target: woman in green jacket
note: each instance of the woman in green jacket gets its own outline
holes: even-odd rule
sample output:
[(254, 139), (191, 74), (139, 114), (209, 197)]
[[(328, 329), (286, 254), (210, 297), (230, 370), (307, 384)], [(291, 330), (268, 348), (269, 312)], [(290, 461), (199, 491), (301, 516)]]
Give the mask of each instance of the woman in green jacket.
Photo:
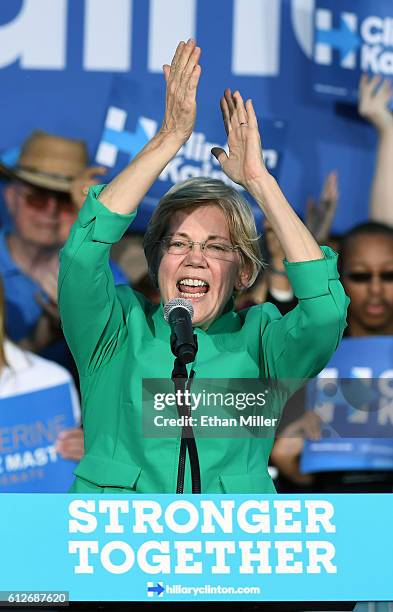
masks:
[[(59, 300), (64, 332), (78, 367), (81, 383), (86, 454), (78, 466), (72, 492), (119, 492), (166, 493), (199, 491), (191, 485), (190, 466), (186, 457), (182, 484), (179, 489), (179, 459), (183, 445), (180, 434), (170, 437), (146, 437), (142, 425), (142, 378), (170, 378), (174, 361), (170, 346), (170, 328), (163, 316), (163, 305), (174, 298), (185, 298), (193, 302), (193, 323), (199, 349), (192, 367), (196, 378), (305, 379), (317, 375), (327, 363), (342, 337), (348, 300), (339, 281), (335, 253), (325, 246), (321, 249), (286, 200), (264, 163), (256, 117), (251, 100), (244, 103), (240, 93), (227, 90), (220, 103), (228, 139), (229, 154), (218, 148), (212, 150), (226, 175), (251, 193), (272, 226), (284, 250), (286, 269), (299, 305), (283, 318), (275, 307), (266, 303), (237, 314), (233, 308), (232, 292), (252, 284), (260, 267), (255, 225), (249, 207), (236, 190), (214, 179), (192, 179), (176, 186), (159, 202), (146, 234), (145, 249), (151, 272), (160, 290), (162, 303), (154, 306), (127, 286), (115, 287), (108, 263), (110, 245), (119, 240), (135, 216), (137, 206), (163, 169), (190, 137), (195, 121), (200, 49), (193, 40), (179, 44), (171, 64), (163, 67), (166, 80), (166, 107), (162, 128), (119, 175), (107, 186), (92, 187), (60, 257)], [(196, 437), (202, 493), (269, 493), (275, 491), (266, 467), (274, 438), (251, 435), (247, 437)]]

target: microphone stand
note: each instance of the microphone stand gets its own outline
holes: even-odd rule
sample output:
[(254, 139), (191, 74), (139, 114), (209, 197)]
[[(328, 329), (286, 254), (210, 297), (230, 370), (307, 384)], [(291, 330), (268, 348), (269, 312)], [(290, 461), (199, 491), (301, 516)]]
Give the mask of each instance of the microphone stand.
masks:
[[(186, 458), (186, 451), (188, 450), (190, 462), (192, 483), (192, 493), (201, 493), (201, 483), (199, 459), (193, 429), (191, 424), (182, 425), (181, 442), (179, 454), (178, 473), (176, 493), (184, 493), (184, 487), (185, 466)], [(184, 399), (182, 407), (177, 403), (177, 408), (179, 416), (184, 418), (188, 424), (191, 416), (191, 406), (185, 402), (185, 397), (184, 393), (185, 389), (190, 390), (195, 373), (192, 369), (188, 379), (186, 364), (178, 357), (175, 358), (172, 374), (172, 380), (174, 384), (176, 401), (178, 396), (176, 392), (180, 391)], [(171, 345), (173, 345), (172, 338)], [(195, 334), (194, 338), (196, 342)]]

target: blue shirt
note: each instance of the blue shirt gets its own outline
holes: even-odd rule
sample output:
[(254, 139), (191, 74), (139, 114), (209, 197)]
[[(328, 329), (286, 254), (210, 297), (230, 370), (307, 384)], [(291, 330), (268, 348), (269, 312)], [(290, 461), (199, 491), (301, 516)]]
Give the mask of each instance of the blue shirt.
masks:
[[(3, 229), (0, 233), (0, 273), (3, 279), (5, 307), (5, 324), (7, 335), (13, 342), (18, 342), (31, 334), (38, 320), (42, 313), (42, 309), (35, 297), (38, 292), (47, 301), (48, 297), (39, 284), (20, 269), (10, 255), (7, 242), (7, 231)], [(63, 341), (44, 351), (43, 355), (65, 365), (64, 359), (61, 353), (66, 350), (66, 345)], [(116, 285), (123, 284), (130, 284), (122, 269), (113, 262), (109, 262)]]

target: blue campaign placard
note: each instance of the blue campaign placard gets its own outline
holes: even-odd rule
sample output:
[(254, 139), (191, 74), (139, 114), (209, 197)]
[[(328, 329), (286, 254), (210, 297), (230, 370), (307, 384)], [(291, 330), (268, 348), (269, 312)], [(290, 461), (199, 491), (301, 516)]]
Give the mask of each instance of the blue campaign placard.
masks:
[[(141, 83), (124, 76), (114, 76), (104, 124), (95, 158), (96, 164), (101, 164), (109, 168), (108, 179), (117, 175), (156, 133), (161, 127), (164, 104), (164, 90), (162, 86), (150, 86), (146, 83)], [(151, 188), (139, 209), (138, 216), (133, 224), (134, 230), (144, 230), (151, 215), (160, 198), (176, 183), (193, 177), (204, 176), (220, 179), (234, 187), (250, 200), (248, 195), (241, 187), (230, 181), (222, 171), (218, 162), (211, 153), (211, 149), (216, 146), (226, 149), (226, 136), (219, 106), (213, 107), (209, 98), (199, 100), (196, 126), (189, 140), (166, 167)], [(263, 119), (260, 125), (263, 129), (264, 157), (267, 168), (277, 179), (279, 174), (286, 141), (287, 123), (279, 119)], [(253, 209), (257, 220), (261, 219), (261, 210), (254, 204)]]
[(361, 74), (366, 73), (370, 75), (380, 74), (383, 78), (391, 78), (393, 74), (393, 5), (391, 0), (356, 0), (344, 0), (337, 2), (330, 0), (317, 0), (315, 13), (314, 28), (313, 83), (314, 92), (320, 96), (355, 103), (358, 97), (358, 86)]
[[(393, 597), (393, 528), (392, 523), (393, 495), (352, 495), (183, 495), (91, 495), (4, 495), (0, 507), (0, 528), (2, 571), (0, 577), (0, 591), (69, 591), (71, 601), (147, 601), (151, 602), (200, 601), (390, 601)], [(20, 550), (24, 550), (24, 564), (20, 562)]]
[(70, 385), (68, 383), (0, 399), (0, 493), (66, 493), (72, 482), (75, 462), (61, 457), (56, 451), (55, 444), (59, 432), (75, 426)]
[(321, 440), (315, 441), (305, 440), (300, 466), (303, 472), (339, 470), (393, 470), (393, 337), (344, 338), (328, 365), (313, 382), (309, 384), (307, 391), (308, 408), (316, 411), (322, 420)]

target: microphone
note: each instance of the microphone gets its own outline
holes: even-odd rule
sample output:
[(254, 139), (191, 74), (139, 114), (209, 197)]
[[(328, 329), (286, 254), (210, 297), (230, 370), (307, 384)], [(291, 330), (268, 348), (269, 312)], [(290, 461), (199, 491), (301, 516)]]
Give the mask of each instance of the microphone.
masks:
[(171, 349), (173, 354), (184, 364), (190, 363), (194, 361), (197, 350), (197, 339), (193, 332), (192, 323), (192, 319), (194, 312), (191, 301), (180, 298), (174, 298), (167, 303), (164, 307), (164, 317), (171, 327)]

